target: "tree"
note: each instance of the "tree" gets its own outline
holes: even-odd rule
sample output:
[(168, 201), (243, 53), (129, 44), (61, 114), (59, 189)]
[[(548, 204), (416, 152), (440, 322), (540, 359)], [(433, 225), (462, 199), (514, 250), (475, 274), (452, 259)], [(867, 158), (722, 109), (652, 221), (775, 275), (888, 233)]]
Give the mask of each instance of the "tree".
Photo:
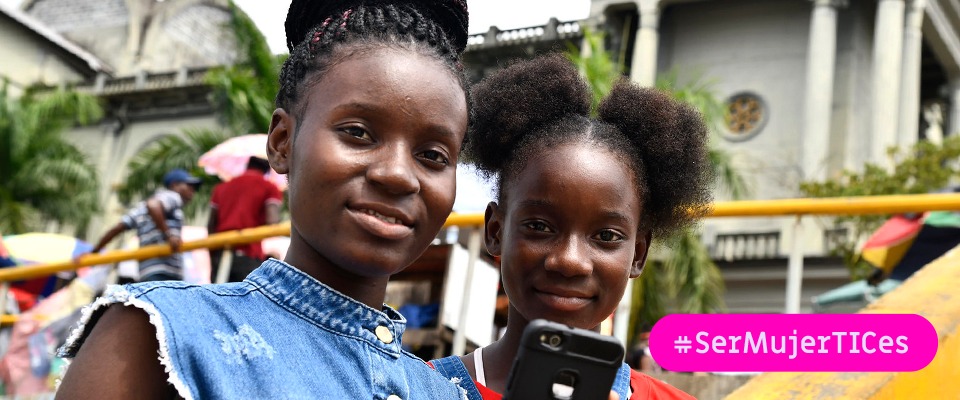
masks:
[(197, 164), (201, 155), (231, 136), (267, 131), (274, 108), (273, 97), (279, 89), (279, 71), (284, 57), (272, 54), (263, 35), (247, 15), (230, 0), (229, 5), (231, 17), (229, 26), (236, 40), (238, 52), (237, 64), (212, 69), (205, 78), (212, 90), (211, 99), (219, 113), (224, 130), (198, 129), (185, 129), (181, 135), (170, 135), (150, 144), (135, 155), (127, 165), (129, 172), (124, 184), (117, 192), (122, 203), (130, 203), (133, 199), (147, 197), (158, 187), (164, 173), (174, 168), (184, 168), (205, 180), (193, 202), (185, 208), (185, 214), (193, 216), (206, 207), (214, 184), (220, 182), (218, 178), (206, 175)]
[[(928, 141), (921, 141), (907, 149), (892, 147), (888, 149), (887, 155), (893, 167), (889, 168), (873, 163), (867, 163), (861, 171), (844, 170), (834, 177), (821, 182), (809, 181), (801, 183), (800, 189), (805, 195), (813, 197), (834, 197), (929, 193), (945, 189), (952, 182), (960, 176), (960, 166), (956, 161), (960, 156), (960, 137), (952, 136), (944, 140), (942, 146)], [(832, 219), (833, 224), (850, 228), (853, 234), (846, 236), (833, 235), (832, 252), (842, 258), (850, 273), (852, 281), (869, 277), (874, 268), (862, 259), (857, 245), (881, 225), (890, 215), (865, 215), (863, 216), (845, 216)]]
[[(633, 283), (630, 325), (628, 337), (632, 338), (642, 329), (648, 329), (672, 308), (687, 313), (708, 313), (723, 310), (723, 284), (721, 275), (695, 230), (687, 229), (651, 250), (664, 257), (649, 257), (645, 272)], [(622, 66), (614, 61), (604, 45), (604, 35), (585, 30), (582, 51), (573, 46), (569, 46), (568, 57), (580, 70), (592, 87), (594, 95), (594, 108), (611, 89), (615, 81), (622, 78)], [(658, 88), (672, 94), (677, 99), (687, 103), (699, 110), (714, 134), (723, 124), (724, 108), (710, 90), (710, 85), (699, 80), (681, 86), (677, 84), (676, 74), (672, 73), (657, 81)], [(734, 198), (739, 198), (747, 194), (747, 187), (743, 178), (732, 165), (729, 154), (711, 145), (709, 156), (714, 175), (718, 178), (720, 188), (727, 191)]]
[(103, 114), (102, 108), (95, 97), (64, 89), (54, 91), (30, 89), (21, 98), (13, 98), (8, 92), (8, 82), (4, 79), (0, 93), (0, 211), (0, 232), (15, 234), (42, 229), (45, 222), (69, 223), (81, 229), (99, 209), (98, 195), (99, 185), (97, 170), (82, 152), (63, 138), (62, 131), (75, 124), (87, 124), (99, 120)]

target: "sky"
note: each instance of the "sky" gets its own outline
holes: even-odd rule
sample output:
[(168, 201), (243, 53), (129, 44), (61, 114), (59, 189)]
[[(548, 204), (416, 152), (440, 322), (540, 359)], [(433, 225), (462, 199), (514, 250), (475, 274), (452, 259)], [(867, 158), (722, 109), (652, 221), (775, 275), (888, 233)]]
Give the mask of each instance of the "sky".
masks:
[[(589, 14), (590, 0), (467, 0), (470, 11), (470, 33), (485, 33), (492, 24), (502, 29), (509, 29), (546, 24), (551, 17), (555, 17), (562, 21), (586, 18)], [(234, 0), (251, 17), (266, 37), (271, 49), (278, 53), (286, 51), (283, 23), (290, 0)], [(13, 7), (18, 7), (22, 0), (0, 0), (2, 4)]]
[[(485, 33), (492, 24), (502, 29), (508, 29), (546, 24), (551, 17), (555, 17), (562, 21), (587, 18), (591, 0), (468, 0), (470, 16), (470, 33)], [(278, 0), (270, 2), (263, 0), (234, 0), (242, 9), (247, 12), (265, 35), (273, 52), (286, 52), (283, 23), (290, 0)]]

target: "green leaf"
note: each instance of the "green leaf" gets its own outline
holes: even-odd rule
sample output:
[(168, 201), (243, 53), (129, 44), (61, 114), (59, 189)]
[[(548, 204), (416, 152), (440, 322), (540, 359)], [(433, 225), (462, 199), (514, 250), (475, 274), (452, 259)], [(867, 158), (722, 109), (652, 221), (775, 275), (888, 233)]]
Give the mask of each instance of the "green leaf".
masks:
[(0, 233), (15, 234), (42, 229), (46, 222), (84, 226), (99, 209), (99, 179), (96, 168), (81, 151), (63, 138), (63, 130), (78, 124), (88, 124), (99, 120), (103, 114), (99, 100), (92, 96), (64, 89), (40, 91), (31, 86), (20, 99), (11, 97), (4, 81), (0, 106)]

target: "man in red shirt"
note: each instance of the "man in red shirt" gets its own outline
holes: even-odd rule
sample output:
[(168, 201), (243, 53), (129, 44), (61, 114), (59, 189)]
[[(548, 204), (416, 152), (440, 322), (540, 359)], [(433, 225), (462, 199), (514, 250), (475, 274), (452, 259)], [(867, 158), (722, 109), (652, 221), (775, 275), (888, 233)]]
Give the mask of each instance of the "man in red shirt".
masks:
[[(280, 206), (283, 200), (282, 192), (264, 177), (270, 168), (268, 161), (257, 157), (250, 157), (246, 171), (241, 175), (231, 180), (217, 185), (212, 192), (210, 218), (208, 222), (208, 232), (214, 233), (278, 223)], [(266, 258), (259, 241), (238, 246), (233, 249), (231, 267), (228, 280), (232, 282), (241, 281)], [(211, 282), (215, 282), (223, 249), (211, 250)]]

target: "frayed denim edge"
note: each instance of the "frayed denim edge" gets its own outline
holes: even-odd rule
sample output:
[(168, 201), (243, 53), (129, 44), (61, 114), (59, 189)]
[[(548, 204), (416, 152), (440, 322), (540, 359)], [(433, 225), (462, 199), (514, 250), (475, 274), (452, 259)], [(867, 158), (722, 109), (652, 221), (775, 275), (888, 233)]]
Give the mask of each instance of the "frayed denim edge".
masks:
[(469, 400), (468, 398), (468, 394), (467, 390), (460, 385), (461, 379), (462, 378), (456, 377), (452, 377), (451, 379), (450, 377), (450, 382), (454, 384), (460, 392), (461, 394), (461, 400)]
[[(78, 325), (72, 332), (65, 343), (63, 349), (73, 347), (77, 341), (81, 339), (87, 325), (95, 311), (105, 306), (121, 302), (125, 306), (133, 306), (145, 311), (148, 315), (149, 323), (155, 327), (157, 331), (158, 349), (158, 358), (168, 376), (167, 381), (172, 384), (180, 396), (185, 400), (193, 400), (193, 396), (173, 367), (166, 340), (166, 334), (160, 314), (154, 305), (134, 297), (122, 286), (110, 286), (106, 292), (93, 303), (84, 308)], [(56, 387), (58, 388), (72, 360), (67, 360), (60, 372), (60, 378), (56, 379)]]

